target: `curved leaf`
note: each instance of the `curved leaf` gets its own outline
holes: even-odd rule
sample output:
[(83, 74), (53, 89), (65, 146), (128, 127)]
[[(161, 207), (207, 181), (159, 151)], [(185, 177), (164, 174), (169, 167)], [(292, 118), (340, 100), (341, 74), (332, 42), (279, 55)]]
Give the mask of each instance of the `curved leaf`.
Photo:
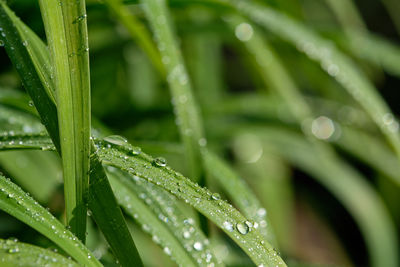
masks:
[(21, 189), (4, 176), (0, 175), (0, 208), (14, 217), (30, 226), (47, 237), (64, 250), (80, 263), (87, 266), (102, 266), (87, 248), (60, 222), (51, 214)]
[(10, 239), (6, 240), (0, 239), (0, 262), (2, 267), (27, 266), (36, 267), (45, 266), (54, 267), (59, 266), (78, 267), (79, 265), (75, 262), (63, 256), (52, 251), (35, 246), (20, 242)]
[(290, 42), (312, 59), (319, 62), (324, 70), (333, 77), (357, 100), (381, 130), (393, 147), (400, 160), (400, 137), (398, 133), (399, 123), (394, 119), (389, 121), (384, 118), (392, 114), (389, 108), (377, 91), (373, 85), (358, 68), (354, 65), (352, 61), (343, 54), (330, 42), (320, 37), (306, 27), (290, 18), (268, 7), (248, 1), (240, 0), (230, 0), (230, 3), (235, 7), (237, 11), (247, 16), (257, 23), (284, 39)]
[(177, 204), (177, 200), (172, 196), (159, 187), (137, 176), (132, 177), (113, 167), (108, 167), (108, 176), (116, 194), (119, 203), (124, 207), (125, 211), (135, 219), (142, 226), (143, 230), (149, 233), (152, 237), (153, 241), (160, 245), (171, 258), (181, 266), (212, 265), (217, 266), (221, 266), (212, 253), (209, 246), (209, 242), (191, 217), (186, 217), (182, 210)]
[[(131, 174), (131, 175), (140, 177), (162, 188), (192, 206), (212, 221), (237, 243), (250, 257), (256, 264), (260, 265), (273, 266), (277, 265), (286, 266), (283, 261), (274, 249), (268, 242), (264, 241), (259, 232), (258, 225), (247, 219), (231, 205), (225, 201), (220, 199), (219, 195), (211, 193), (210, 191), (192, 182), (187, 178), (169, 168), (164, 161), (158, 158), (154, 159), (142, 152), (138, 154), (139, 148), (133, 147), (126, 143), (122, 145), (112, 145), (108, 142), (96, 141), (97, 153), (100, 158), (105, 164), (118, 168)], [(35, 144), (39, 150), (42, 146), (40, 140), (30, 141)]]

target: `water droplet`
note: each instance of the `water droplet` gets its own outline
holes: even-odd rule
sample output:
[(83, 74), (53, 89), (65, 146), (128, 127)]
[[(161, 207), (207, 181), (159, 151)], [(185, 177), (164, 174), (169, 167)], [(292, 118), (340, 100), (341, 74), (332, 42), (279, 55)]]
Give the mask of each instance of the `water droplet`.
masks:
[(3, 47), (5, 45), (3, 40), (0, 40), (0, 47)]
[(8, 253), (12, 254), (17, 253), (19, 252), (19, 248), (17, 247), (13, 247), (15, 248), (10, 248), (8, 251)]
[(249, 227), (250, 231), (253, 226), (253, 222), (252, 222), (248, 220), (246, 222), (245, 220), (245, 224)]
[(87, 18), (87, 15), (85, 14), (83, 15), (82, 15), (76, 18), (72, 23), (75, 24), (82, 21)]
[(164, 251), (167, 255), (171, 255), (171, 251), (167, 246), (166, 248), (165, 246)]
[(155, 158), (153, 162), (154, 162), (155, 165), (161, 167), (165, 167), (167, 163), (165, 159), (162, 157), (159, 157)]
[(217, 193), (213, 193), (211, 197), (212, 199), (216, 200), (220, 200), (220, 195)]
[(31, 99), (28, 103), (29, 106), (33, 107), (34, 105), (34, 103)]
[(335, 126), (332, 120), (329, 118), (325, 116), (321, 116), (313, 120), (311, 127), (311, 131), (315, 137), (319, 139), (326, 140), (330, 138), (333, 134), (335, 130)]
[(398, 123), (392, 113), (386, 113), (383, 117), (382, 119), (384, 124), (390, 132), (397, 132), (399, 129), (399, 123)]
[(198, 142), (201, 147), (205, 147), (207, 144), (207, 140), (204, 138), (200, 138)]
[(233, 229), (233, 224), (231, 222), (227, 221), (226, 220), (223, 224), (224, 227), (227, 231), (231, 232), (235, 229)]
[(203, 244), (202, 243), (197, 241), (197, 243), (196, 241), (193, 245), (193, 248), (198, 251), (201, 251), (203, 248)]
[(139, 147), (132, 147), (128, 150), (131, 152), (129, 153), (133, 155), (137, 155), (141, 154), (141, 148)]
[(241, 41), (245, 42), (250, 40), (252, 38), (253, 34), (254, 33), (253, 28), (250, 24), (246, 23), (240, 23), (235, 29), (235, 34), (237, 38)]
[(186, 219), (182, 222), (186, 225), (194, 225), (194, 219), (192, 218), (188, 218)]
[(183, 233), (183, 237), (186, 239), (189, 239), (191, 235), (192, 234), (188, 231), (184, 231)]
[(261, 217), (265, 216), (266, 214), (266, 209), (264, 208), (259, 208), (257, 211), (257, 215)]
[(240, 222), (242, 223), (237, 223), (236, 226), (236, 230), (237, 228), (238, 232), (244, 235), (248, 233), (249, 231), (249, 226), (245, 223), (247, 222)]

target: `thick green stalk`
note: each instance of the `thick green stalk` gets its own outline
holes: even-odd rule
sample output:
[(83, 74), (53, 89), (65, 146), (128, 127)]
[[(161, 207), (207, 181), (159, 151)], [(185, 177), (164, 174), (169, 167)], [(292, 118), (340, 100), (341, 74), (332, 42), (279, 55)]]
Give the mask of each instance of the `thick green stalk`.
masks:
[(71, 226), (71, 230), (82, 240), (85, 241), (86, 221), (86, 206), (84, 200), (84, 195), (88, 189), (88, 178), (90, 147), (90, 89), (88, 48), (85, 1), (47, 1), (41, 0), (40, 4), (53, 65), (56, 89), (56, 100), (58, 108), (59, 127), (63, 168), (67, 224)]

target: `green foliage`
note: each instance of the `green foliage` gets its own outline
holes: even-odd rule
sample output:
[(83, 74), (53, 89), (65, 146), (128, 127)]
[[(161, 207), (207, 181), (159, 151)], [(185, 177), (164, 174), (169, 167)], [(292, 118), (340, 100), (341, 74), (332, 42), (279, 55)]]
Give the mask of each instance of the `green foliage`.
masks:
[[(365, 5), (348, 0), (328, 1), (174, 0), (36, 1), (10, 2), (11, 8), (0, 0), (0, 46), (4, 47), (8, 58), (0, 72), (0, 172), (0, 225), (0, 266), (243, 266), (312, 266), (317, 262), (326, 265), (399, 266), (399, 215), (398, 208), (400, 184), (400, 136), (392, 96), (400, 75), (400, 49), (397, 43), (368, 30), (371, 23), (376, 23), (366, 11)], [(398, 28), (398, 5), (393, 0), (383, 0), (383, 4), (391, 17), (393, 34)]]

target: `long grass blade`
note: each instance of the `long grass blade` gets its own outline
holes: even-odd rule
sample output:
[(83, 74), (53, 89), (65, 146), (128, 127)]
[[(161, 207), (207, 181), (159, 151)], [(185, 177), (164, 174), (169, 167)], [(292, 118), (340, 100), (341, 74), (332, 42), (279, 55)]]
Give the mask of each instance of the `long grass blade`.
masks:
[[(127, 172), (132, 175), (146, 180), (162, 188), (178, 198), (183, 200), (212, 221), (237, 243), (256, 264), (273, 265), (287, 266), (286, 265), (271, 245), (266, 240), (265, 242), (258, 230), (259, 226), (252, 221), (247, 219), (238, 211), (224, 200), (222, 200), (218, 194), (213, 194), (208, 190), (190, 181), (189, 179), (174, 171), (166, 165), (165, 161), (159, 158), (153, 158), (143, 153), (138, 154), (139, 148), (131, 146), (127, 143), (121, 145), (117, 145), (102, 141), (96, 142), (100, 159), (107, 165), (115, 167)], [(46, 140), (36, 139), (31, 135), (30, 146), (32, 149), (34, 144), (38, 150), (47, 144)]]
[(197, 266), (197, 264), (202, 264), (218, 266), (224, 266), (217, 261), (211, 250), (209, 242), (199, 228), (195, 223), (194, 219), (185, 214), (181, 207), (177, 205), (177, 200), (161, 188), (141, 178), (137, 177), (132, 178), (128, 175), (112, 167), (108, 167), (110, 181), (116, 193), (116, 197), (127, 213), (133, 217), (142, 226), (143, 230), (149, 233), (152, 237), (153, 241), (160, 245), (167, 254), (177, 263), (183, 266)]
[[(271, 223), (267, 216), (265, 208), (263, 208), (258, 200), (245, 182), (231, 169), (227, 163), (221, 160), (218, 156), (211, 152), (204, 150), (203, 153), (203, 157), (206, 170), (222, 185), (226, 184), (230, 186), (223, 187), (240, 211), (242, 211), (245, 216), (255, 221), (259, 226), (260, 233), (275, 247), (277, 247), (276, 238), (272, 230)], [(240, 195), (240, 197), (236, 197), (236, 195)]]
[(126, 28), (134, 39), (138, 44), (142, 50), (146, 53), (149, 58), (154, 66), (162, 76), (165, 76), (165, 69), (163, 64), (159, 53), (150, 36), (150, 34), (144, 25), (131, 13), (127, 7), (123, 5), (123, 1), (119, 0), (106, 0), (105, 3), (118, 19)]
[(344, 27), (344, 30), (351, 29), (366, 30), (366, 26), (364, 22), (353, 1), (354, 0), (324, 0), (330, 7), (332, 9), (341, 25)]
[(36, 90), (39, 88), (44, 88), (41, 80), (36, 67), (41, 65), (34, 62), (35, 57), (31, 57), (24, 43), (26, 40), (22, 39), (22, 35), (16, 26), (19, 22), (15, 15), (7, 6), (4, 1), (0, 1), (0, 26), (1, 30), (0, 39), (4, 42), (7, 53), (17, 70), (27, 91), (35, 104), (36, 108), (41, 115), (42, 122), (48, 131), (58, 150), (59, 150), (59, 139), (58, 126), (57, 111), (53, 101), (54, 97), (49, 97), (49, 91), (44, 90)]
[(360, 227), (371, 255), (372, 266), (397, 266), (398, 260), (398, 256), (396, 252), (398, 248), (398, 241), (395, 236), (395, 229), (385, 206), (380, 198), (372, 188), (359, 173), (335, 156), (328, 150), (314, 145), (297, 134), (277, 128), (271, 128), (250, 127), (243, 125), (237, 125), (229, 130), (232, 132), (241, 133), (252, 133), (257, 135), (261, 140), (265, 140), (269, 146), (275, 147), (276, 151), (292, 163), (310, 174), (322, 184), (330, 190), (343, 204), (350, 212)]
[(343, 45), (349, 49), (352, 53), (360, 58), (372, 63), (376, 65), (381, 67), (388, 72), (400, 78), (400, 48), (397, 44), (392, 43), (385, 39), (376, 35), (358, 31), (352, 31), (342, 40), (340, 40)]
[(358, 69), (349, 58), (342, 53), (330, 42), (320, 37), (300, 23), (293, 20), (268, 7), (247, 1), (237, 0), (231, 0), (230, 3), (241, 13), (251, 18), (251, 19), (282, 38), (290, 42), (312, 59), (319, 62), (324, 70), (338, 81), (361, 105), (381, 130), (393, 147), (400, 160), (400, 137), (398, 134), (399, 123), (395, 120), (388, 122), (385, 119), (388, 114), (392, 114), (389, 108), (370, 81)]
[[(0, 153), (0, 164), (5, 171), (22, 187), (41, 203), (47, 203), (57, 187), (62, 183), (60, 165), (57, 156), (53, 152), (43, 153), (36, 151), (9, 151)], [(25, 175), (29, 172), (29, 178)]]
[(16, 240), (9, 239), (5, 240), (0, 238), (0, 260), (1, 266), (5, 267), (24, 266), (61, 266), (77, 267), (79, 266), (76, 262), (61, 255), (52, 251), (35, 246), (20, 242)]
[(98, 261), (91, 253), (71, 232), (66, 229), (64, 225), (60, 222), (26, 193), (17, 186), (3, 176), (0, 176), (0, 209), (15, 217), (19, 220), (27, 224), (54, 242), (69, 254), (81, 264), (87, 266), (102, 266)]
[(189, 177), (195, 181), (200, 181), (203, 175), (201, 162), (200, 145), (205, 145), (206, 141), (204, 135), (200, 117), (196, 102), (195, 102), (189, 78), (180, 52), (174, 35), (172, 29), (168, 11), (164, 1), (145, 0), (141, 2), (144, 4), (145, 13), (150, 23), (155, 34), (159, 49), (167, 74), (167, 78), (172, 98), (172, 102), (174, 106), (174, 111), (176, 116), (181, 137), (185, 147), (188, 163), (190, 173)]

